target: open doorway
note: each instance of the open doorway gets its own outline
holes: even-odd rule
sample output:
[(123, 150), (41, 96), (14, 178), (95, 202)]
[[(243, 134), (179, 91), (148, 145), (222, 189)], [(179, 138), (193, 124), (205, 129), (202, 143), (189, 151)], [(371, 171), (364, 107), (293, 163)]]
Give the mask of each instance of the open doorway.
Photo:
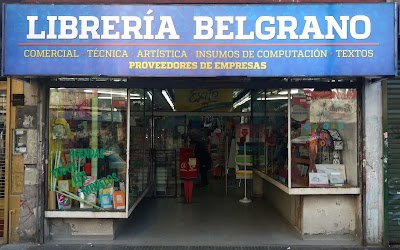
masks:
[[(270, 206), (266, 200), (252, 195), (252, 166), (267, 168), (268, 158), (274, 155), (264, 147), (263, 133), (266, 123), (263, 106), (257, 103), (257, 92), (244, 89), (205, 89), (141, 90), (137, 89), (130, 93), (147, 97), (139, 100), (131, 100), (131, 135), (141, 138), (141, 142), (149, 146), (144, 148), (151, 153), (151, 163), (154, 168), (154, 193), (140, 202), (116, 240), (141, 245), (175, 245), (179, 244), (200, 245), (255, 245), (278, 244), (286, 237), (300, 241), (294, 228)], [(199, 179), (195, 180), (192, 204), (185, 204), (182, 181), (179, 177), (179, 149), (190, 147), (189, 132), (195, 130), (206, 144), (212, 159), (212, 166), (208, 173), (209, 185), (201, 187)], [(284, 112), (275, 112), (269, 120), (277, 123), (278, 115), (282, 114), (281, 120), (287, 119)], [(276, 100), (274, 110), (278, 110), (288, 99)], [(130, 140), (131, 154), (135, 152), (135, 147), (140, 143)], [(244, 204), (239, 201), (246, 196), (251, 199), (252, 203)], [(247, 138), (242, 138), (244, 129), (248, 132)], [(140, 133), (132, 125), (140, 127)], [(260, 89), (260, 95), (264, 96), (264, 91)]]
[[(152, 90), (134, 89), (131, 93), (130, 130), (131, 138), (130, 143), (131, 155), (137, 160), (139, 155), (148, 155), (148, 159), (142, 157), (144, 162), (151, 164), (153, 169), (155, 186), (153, 195), (160, 197), (175, 197), (183, 194), (182, 183), (179, 177), (180, 149), (192, 147), (189, 136), (190, 131), (196, 131), (200, 141), (204, 142), (211, 157), (211, 163), (209, 174), (210, 181), (216, 180), (221, 186), (219, 190), (227, 195), (229, 186), (235, 189), (245, 186), (243, 180), (247, 179), (251, 181), (252, 173), (252, 157), (249, 153), (247, 164), (242, 163), (247, 159), (240, 157), (241, 163), (237, 163), (238, 153), (244, 155), (243, 146), (238, 149), (239, 136), (238, 132), (242, 126), (249, 126), (251, 122), (251, 90), (239, 89), (157, 89)], [(141, 187), (143, 182), (150, 182), (152, 175), (144, 179), (133, 172), (134, 168), (130, 179), (136, 181)], [(199, 177), (194, 184), (199, 184)], [(145, 98), (136, 98), (137, 95)]]
[[(208, 181), (203, 181), (203, 184), (207, 182), (219, 191), (218, 192), (227, 194), (238, 189), (243, 185), (244, 174), (247, 174), (246, 178), (251, 180), (251, 160), (247, 166), (247, 173), (243, 172), (244, 165), (240, 166), (237, 165), (237, 147), (236, 131), (245, 123), (242, 123), (250, 118), (250, 114), (226, 113), (195, 113), (185, 112), (184, 114), (168, 113), (154, 115), (154, 138), (153, 159), (155, 170), (155, 182), (156, 188), (155, 192), (156, 196), (161, 197), (179, 196), (183, 195), (182, 183), (179, 176), (180, 154), (180, 149), (193, 149), (193, 145), (191, 141), (190, 134), (195, 132), (198, 140), (205, 146), (211, 161), (207, 174)], [(195, 192), (201, 185), (201, 174), (195, 180)], [(248, 192), (251, 192), (250, 187)]]

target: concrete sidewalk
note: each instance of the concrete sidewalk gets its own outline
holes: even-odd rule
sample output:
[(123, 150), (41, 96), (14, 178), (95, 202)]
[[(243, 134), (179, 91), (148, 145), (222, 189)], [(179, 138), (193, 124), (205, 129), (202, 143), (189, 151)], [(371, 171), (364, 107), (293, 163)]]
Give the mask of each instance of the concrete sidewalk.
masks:
[(265, 199), (255, 198), (252, 203), (245, 205), (237, 201), (243, 197), (239, 189), (231, 190), (229, 195), (225, 196), (225, 190), (211, 184), (207, 189), (196, 190), (193, 203), (188, 205), (183, 202), (182, 197), (170, 198), (144, 199), (134, 210), (129, 219), (125, 220), (115, 239), (109, 241), (98, 236), (94, 238), (86, 237), (73, 240), (68, 238), (70, 232), (66, 232), (66, 238), (60, 239), (49, 239), (42, 245), (22, 244), (1, 246), (0, 250), (51, 250), (55, 249), (70, 250), (123, 250), (128, 249), (141, 250), (287, 250), (373, 250), (396, 249), (376, 246), (372, 247), (362, 247), (359, 240), (353, 238), (349, 235), (332, 236), (332, 235), (308, 237), (304, 239), (297, 233), (296, 229), (274, 210)]
[(0, 248), (0, 250), (51, 250), (55, 249), (70, 250), (94, 250), (92, 249), (101, 250), (126, 250), (130, 249), (135, 250), (387, 250), (400, 249), (400, 247), (381, 247), (343, 246), (330, 246), (326, 245), (320, 246), (292, 246), (282, 245), (260, 246), (228, 246), (230, 247), (224, 246), (136, 246), (117, 244), (109, 243), (111, 244), (75, 244), (73, 243), (68, 245), (51, 244), (37, 245), (17, 244), (5, 245)]

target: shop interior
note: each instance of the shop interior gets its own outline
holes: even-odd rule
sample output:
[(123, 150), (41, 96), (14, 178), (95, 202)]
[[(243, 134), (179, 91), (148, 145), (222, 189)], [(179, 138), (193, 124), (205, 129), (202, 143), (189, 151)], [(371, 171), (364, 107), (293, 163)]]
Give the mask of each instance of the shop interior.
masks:
[[(193, 88), (154, 89), (138, 88), (134, 89), (112, 88), (49, 88), (49, 128), (48, 211), (92, 211), (125, 212), (129, 217), (116, 240), (126, 241), (136, 240), (138, 245), (149, 243), (161, 234), (166, 235), (164, 244), (172, 244), (180, 242), (178, 235), (188, 229), (188, 242), (215, 244), (230, 241), (234, 244), (250, 242), (258, 244), (275, 243), (288, 236), (295, 242), (300, 239), (295, 229), (269, 205), (268, 200), (253, 193), (253, 175), (261, 175), (269, 182), (289, 189), (304, 188), (341, 188), (358, 186), (357, 165), (357, 103), (358, 97), (356, 88), (333, 88), (317, 89), (300, 86), (295, 88), (250, 89), (244, 88)], [(194, 131), (205, 144), (212, 160), (208, 173), (209, 186), (201, 186), (199, 177), (194, 179), (193, 197), (189, 205), (185, 199), (183, 181), (180, 175), (181, 158), (180, 149), (185, 148), (192, 149), (190, 135)], [(246, 204), (240, 201), (245, 197), (251, 200)], [(177, 225), (172, 231), (170, 222)], [(244, 229), (252, 234), (243, 234)], [(270, 231), (271, 238), (264, 233)]]

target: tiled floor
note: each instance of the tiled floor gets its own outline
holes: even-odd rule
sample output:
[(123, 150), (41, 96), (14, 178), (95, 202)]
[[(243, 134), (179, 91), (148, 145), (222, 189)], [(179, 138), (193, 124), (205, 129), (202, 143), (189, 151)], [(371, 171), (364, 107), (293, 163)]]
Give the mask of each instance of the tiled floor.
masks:
[(239, 199), (244, 198), (243, 183), (240, 188), (230, 188), (226, 197), (225, 192), (225, 180), (215, 181), (209, 186), (195, 189), (192, 204), (185, 204), (182, 198), (147, 198), (137, 207), (131, 216), (126, 222), (115, 241), (119, 244), (127, 244), (135, 246), (264, 246), (283, 245), (287, 246), (302, 245), (335, 245), (356, 246), (358, 242), (343, 238), (330, 240), (303, 240), (296, 234), (296, 230), (268, 204), (266, 200), (261, 198), (253, 199), (252, 203), (246, 204), (240, 203)]

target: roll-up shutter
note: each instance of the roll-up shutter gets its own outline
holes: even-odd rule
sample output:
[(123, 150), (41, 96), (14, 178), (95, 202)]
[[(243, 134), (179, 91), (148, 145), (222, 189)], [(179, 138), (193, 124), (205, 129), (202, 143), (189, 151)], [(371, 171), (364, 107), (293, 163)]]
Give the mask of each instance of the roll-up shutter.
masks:
[(383, 115), (384, 113), (383, 122), (384, 120), (383, 128), (385, 133), (384, 136), (384, 154), (385, 180), (385, 237), (388, 244), (400, 244), (400, 80), (387, 81), (384, 85), (383, 98)]

